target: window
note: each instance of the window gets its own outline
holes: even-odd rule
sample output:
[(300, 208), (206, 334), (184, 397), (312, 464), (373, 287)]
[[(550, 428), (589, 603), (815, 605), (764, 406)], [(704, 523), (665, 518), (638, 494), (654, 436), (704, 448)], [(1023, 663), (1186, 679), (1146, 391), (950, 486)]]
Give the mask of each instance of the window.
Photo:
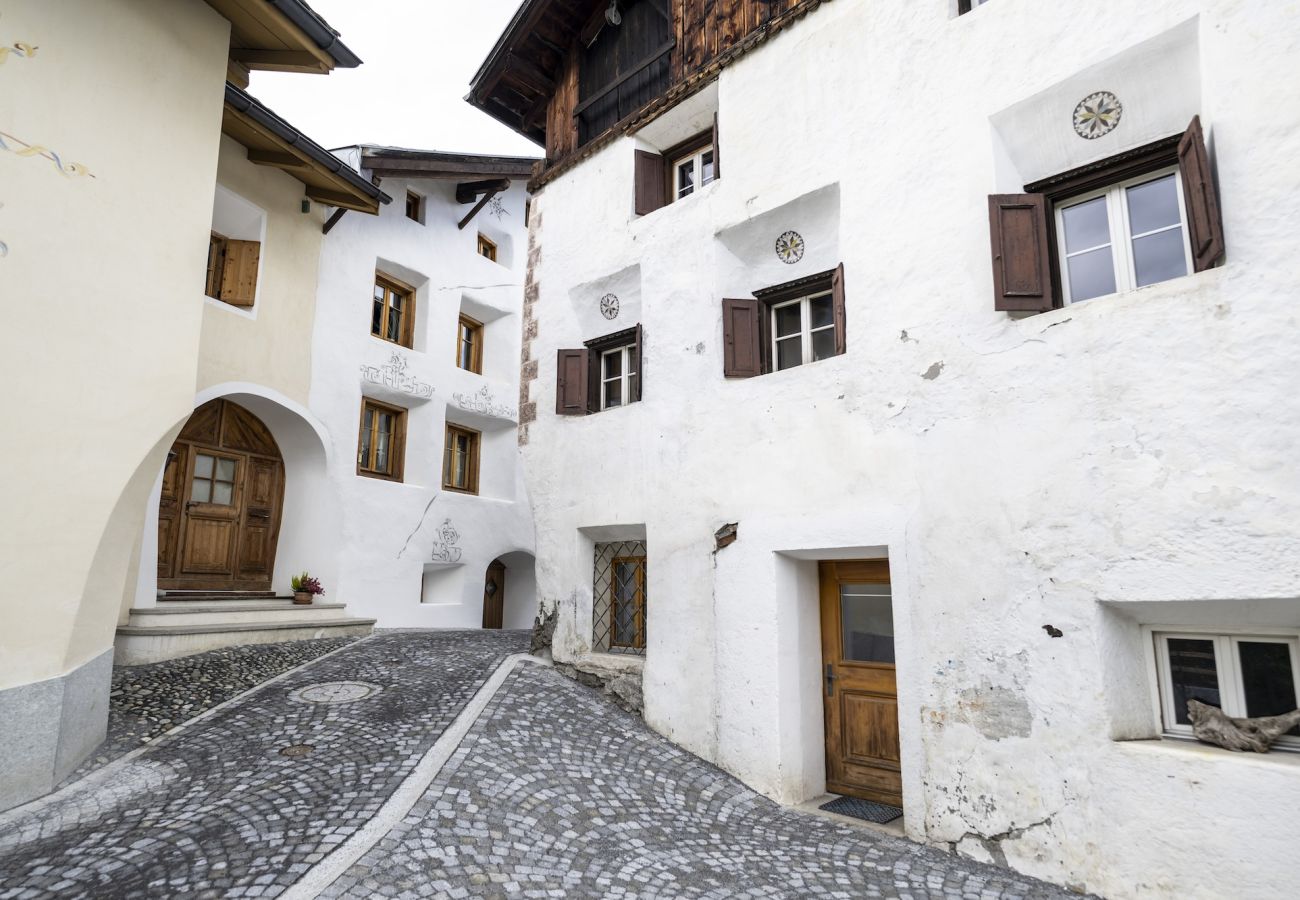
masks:
[(447, 423), (443, 464), (443, 489), (478, 494), (478, 483), (480, 433), (463, 427)]
[(462, 314), (459, 318), (457, 334), (456, 361), (459, 368), (478, 374), (482, 374), (483, 332), (483, 325), (470, 317)]
[(397, 481), (402, 481), (406, 410), (368, 399), (363, 399), (358, 447), (357, 474)]
[(557, 368), (557, 415), (584, 415), (637, 402), (642, 398), (642, 352), (643, 342), (641, 325), (588, 341), (582, 349), (558, 351)]
[(644, 541), (596, 543), (594, 558), (593, 648), (600, 652), (644, 654), (646, 642), (647, 601), (646, 578), (646, 545)]
[(497, 244), (481, 233), (477, 235), (477, 253), (482, 256), (492, 261), (497, 261)]
[(407, 218), (417, 222), (423, 222), (423, 198), (414, 191), (408, 190), (406, 194), (405, 214)]
[(1055, 211), (1060, 273), (1064, 303), (1073, 303), (1149, 285), (1185, 275), (1191, 271), (1191, 257), (1185, 224), (1184, 202), (1177, 166), (1057, 203)]
[(964, 14), (970, 12), (975, 8), (989, 2), (989, 0), (959, 0), (958, 5), (958, 14)]
[(1142, 287), (1210, 268), (1223, 258), (1225, 245), (1219, 203), (1198, 116), (1185, 132), (1026, 186), (1026, 194), (990, 195), (989, 206), (995, 310), (1010, 312), (1038, 312)]
[(371, 334), (406, 347), (411, 347), (414, 316), (414, 291), (409, 287), (377, 273), (375, 277), (374, 286)]
[[(1154, 634), (1160, 690), (1162, 720), (1165, 733), (1174, 736), (1192, 736), (1192, 727), (1187, 710), (1187, 701), (1193, 699), (1221, 709), (1229, 716), (1246, 718), (1265, 717), (1294, 711), (1299, 705), (1300, 642), (1293, 636), (1261, 636), (1216, 634), (1191, 631)], [(1300, 750), (1300, 726), (1278, 739), (1277, 747)]]
[(677, 160), (673, 164), (673, 199), (681, 199), (693, 193), (697, 187), (702, 187), (714, 181), (714, 149), (710, 145)]
[(826, 359), (846, 352), (846, 323), (843, 265), (834, 270), (754, 292), (755, 298), (723, 300), (724, 372), (725, 377), (747, 377), (779, 371)]
[(205, 284), (205, 295), (237, 307), (246, 308), (254, 306), (260, 257), (260, 243), (256, 241), (245, 241), (231, 239), (212, 231), (208, 251)]
[(634, 152), (634, 210), (637, 215), (646, 215), (670, 203), (686, 198), (720, 177), (717, 118), (715, 113), (714, 127), (668, 149), (662, 154), (640, 149)]
[(226, 506), (235, 506), (238, 462), (236, 459), (218, 456), (202, 452), (196, 452), (191, 487), (190, 502)]

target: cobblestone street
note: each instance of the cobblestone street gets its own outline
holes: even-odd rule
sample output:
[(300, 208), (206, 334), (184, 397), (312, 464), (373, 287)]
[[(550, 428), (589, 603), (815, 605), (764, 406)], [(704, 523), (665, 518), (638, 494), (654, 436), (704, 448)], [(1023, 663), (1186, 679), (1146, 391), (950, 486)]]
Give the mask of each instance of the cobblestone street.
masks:
[[(781, 808), (657, 735), (596, 693), (530, 662), (514, 668), (441, 769), (426, 769), (442, 734), (507, 656), (527, 649), (523, 632), (384, 632), (305, 665), (128, 757), (96, 770), (55, 796), (0, 816), (0, 898), (77, 897), (385, 897), (864, 897), (1041, 898), (1075, 896), (1056, 888), (880, 833)], [(414, 801), (387, 818), (403, 793)]]

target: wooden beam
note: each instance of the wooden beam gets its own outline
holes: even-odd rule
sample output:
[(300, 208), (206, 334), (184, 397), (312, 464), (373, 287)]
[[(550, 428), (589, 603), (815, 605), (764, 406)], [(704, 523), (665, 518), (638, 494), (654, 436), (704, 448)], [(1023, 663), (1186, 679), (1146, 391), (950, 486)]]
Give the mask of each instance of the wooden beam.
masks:
[[(305, 192), (307, 197), (314, 201), (341, 208), (366, 209), (368, 204), (366, 199), (346, 193), (332, 191), (309, 185)], [(378, 205), (378, 200), (374, 200), (374, 204)]]
[(456, 186), (456, 202), (463, 204), (472, 203), (478, 195), (485, 192), (496, 193), (508, 189), (511, 183), (510, 179), (506, 178), (461, 183)]
[(526, 131), (543, 122), (550, 103), (551, 95), (543, 95), (538, 100), (527, 112), (522, 120), (522, 126)]
[(477, 204), (473, 208), (458, 224), (458, 229), (462, 230), (487, 203), (496, 195), (497, 191), (493, 190), (484, 194)]
[(533, 160), (503, 169), (502, 164), (489, 161), (442, 161), (432, 162), (416, 159), (377, 157), (363, 157), (362, 167), (375, 175), (385, 177), (415, 177), (456, 180), (461, 181), (474, 176), (503, 177), (511, 176), (530, 177)]
[(283, 169), (307, 169), (312, 167), (308, 162), (292, 154), (283, 152), (261, 150), (250, 148), (247, 152), (247, 157), (249, 161), (259, 165), (270, 166)]
[(250, 77), (250, 71), (247, 66), (232, 60), (228, 60), (227, 67), (226, 80), (242, 89), (247, 89)]
[(528, 85), (545, 94), (555, 91), (555, 81), (535, 65), (527, 60), (511, 52), (507, 57), (506, 66), (507, 70), (521, 77)]
[(323, 225), (322, 230), (322, 234), (328, 234), (348, 210), (346, 207), (338, 207), (335, 211)]
[(267, 71), (298, 72), (327, 72), (329, 68), (314, 55), (305, 51), (295, 51), (232, 49), (230, 55), (231, 59), (251, 69)]

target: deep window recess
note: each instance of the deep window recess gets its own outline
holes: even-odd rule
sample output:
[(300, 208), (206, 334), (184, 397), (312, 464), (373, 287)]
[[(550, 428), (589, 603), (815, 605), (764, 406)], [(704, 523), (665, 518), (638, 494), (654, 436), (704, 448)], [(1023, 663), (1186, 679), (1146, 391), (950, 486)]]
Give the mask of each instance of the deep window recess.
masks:
[(634, 154), (634, 207), (637, 215), (645, 215), (669, 203), (688, 197), (721, 177), (717, 120), (715, 113), (713, 129), (697, 135), (659, 154), (645, 150), (637, 150)]
[[(1218, 708), (1231, 717), (1250, 718), (1273, 716), (1293, 711), (1300, 705), (1300, 644), (1294, 636), (1227, 635), (1191, 631), (1155, 633), (1154, 637), (1164, 733), (1172, 736), (1191, 737), (1192, 726), (1187, 710), (1187, 701), (1193, 699)], [(1278, 739), (1277, 748), (1300, 750), (1300, 726)]]
[(557, 397), (556, 412), (560, 415), (584, 415), (636, 402), (642, 399), (642, 381), (643, 339), (641, 325), (588, 341), (583, 349), (559, 350), (557, 356)]
[(464, 427), (447, 423), (443, 464), (443, 489), (475, 494), (478, 492), (480, 445), (480, 433)]
[(423, 222), (422, 208), (423, 199), (420, 195), (413, 191), (408, 190), (406, 196), (405, 214), (407, 218), (417, 222)]
[(374, 282), (371, 335), (411, 348), (414, 318), (414, 290), (395, 280), (377, 273)]
[(958, 10), (959, 14), (970, 13), (973, 9), (983, 5), (990, 0), (959, 0)]
[(670, 32), (670, 18), (666, 0), (623, 0), (616, 4), (599, 3), (582, 35), (584, 46), (579, 64), (579, 101), (574, 109), (578, 118), (579, 144), (583, 145), (666, 91), (670, 78), (670, 53), (675, 44)]
[(207, 296), (240, 308), (247, 308), (254, 305), (260, 256), (260, 242), (230, 239), (212, 231), (210, 235), (205, 284), (205, 292)]
[(593, 588), (593, 648), (599, 652), (644, 654), (646, 641), (647, 600), (646, 579), (646, 545), (644, 540), (595, 544)]
[(989, 196), (991, 242), (996, 310), (1015, 312), (1036, 312), (1134, 289), (1211, 268), (1223, 257), (1224, 241), (1219, 205), (1198, 116), (1186, 132), (1026, 187), (1026, 194)]
[(843, 265), (837, 269), (755, 292), (755, 298), (723, 300), (724, 372), (725, 377), (748, 377), (778, 371), (846, 353), (846, 321)]
[(477, 239), (477, 253), (482, 256), (492, 261), (497, 261), (497, 244), (479, 232)]
[(463, 314), (459, 316), (457, 334), (456, 363), (459, 368), (478, 374), (482, 374), (483, 336), (483, 324)]
[(363, 399), (358, 443), (357, 474), (397, 481), (402, 481), (403, 467), (406, 410), (368, 399)]

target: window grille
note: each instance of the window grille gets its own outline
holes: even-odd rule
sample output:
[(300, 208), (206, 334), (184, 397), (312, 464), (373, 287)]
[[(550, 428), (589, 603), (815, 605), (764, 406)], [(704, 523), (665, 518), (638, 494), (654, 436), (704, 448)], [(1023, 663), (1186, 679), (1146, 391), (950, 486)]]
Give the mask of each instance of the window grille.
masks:
[(595, 544), (593, 590), (593, 649), (599, 652), (644, 655), (647, 617), (646, 568), (646, 544), (643, 540)]

